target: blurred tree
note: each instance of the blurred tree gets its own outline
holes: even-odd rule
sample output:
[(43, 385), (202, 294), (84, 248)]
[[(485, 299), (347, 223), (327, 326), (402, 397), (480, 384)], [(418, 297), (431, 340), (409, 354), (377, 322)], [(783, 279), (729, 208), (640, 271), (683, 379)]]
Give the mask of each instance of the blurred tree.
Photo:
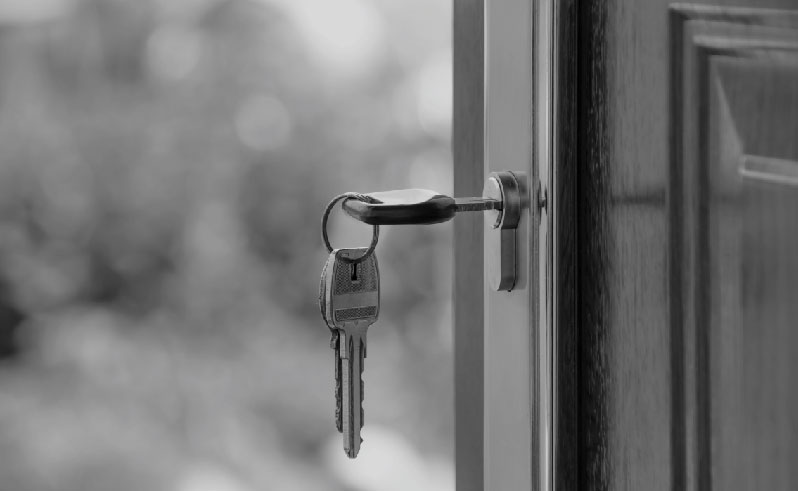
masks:
[[(403, 0), (360, 1), (292, 0), (0, 0), (0, 20), (15, 18), (0, 28), (0, 285), (0, 355), (15, 359), (0, 370), (0, 417), (7, 423), (0, 433), (0, 476), (12, 476), (14, 489), (81, 491), (122, 479), (135, 490), (134, 475), (150, 475), (169, 490), (211, 489), (219, 481), (236, 489), (342, 489), (325, 458), (330, 438), (340, 454), (339, 436), (330, 424), (330, 354), (315, 303), (323, 251), (317, 223), (326, 200), (337, 192), (404, 186), (434, 157), (445, 162), (447, 135), (426, 129), (418, 112), (424, 42), (411, 51), (390, 36), (405, 36), (428, 11), (407, 8)], [(445, 228), (409, 228), (380, 244), (387, 296), (394, 314), (380, 335), (390, 349), (370, 366), (385, 382), (374, 387), (370, 404), (376, 428), (414, 428), (415, 445), (447, 453), (451, 399), (440, 385), (449, 383), (447, 344), (427, 322), (446, 306), (447, 265)], [(368, 228), (341, 220), (338, 235)], [(320, 18), (339, 8), (349, 17)], [(398, 407), (391, 396), (399, 391), (405, 403)], [(414, 332), (424, 333), (424, 344), (414, 341)], [(13, 358), (22, 346), (31, 356)], [(412, 359), (412, 370), (394, 369)], [(374, 45), (360, 46), (361, 33)]]

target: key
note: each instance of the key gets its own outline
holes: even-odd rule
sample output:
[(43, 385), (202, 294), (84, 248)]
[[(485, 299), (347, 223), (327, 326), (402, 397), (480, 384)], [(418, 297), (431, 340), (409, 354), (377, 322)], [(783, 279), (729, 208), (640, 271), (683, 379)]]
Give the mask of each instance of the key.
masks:
[(466, 212), (496, 210), (501, 210), (503, 204), (501, 200), (483, 197), (453, 198), (430, 190), (420, 189), (405, 189), (370, 193), (366, 195), (374, 201), (368, 202), (355, 199), (349, 199), (343, 202), (342, 206), (346, 213), (360, 221), (373, 225), (433, 224), (445, 222), (453, 218), (458, 212)]
[(372, 254), (360, 263), (348, 263), (344, 258), (357, 259), (366, 251), (365, 247), (355, 249), (338, 249), (333, 251), (334, 258), (327, 273), (327, 280), (325, 304), (327, 318), (338, 331), (342, 390), (342, 429), (345, 453), (351, 458), (355, 458), (359, 451), (362, 440), (360, 435), (364, 417), (364, 412), (362, 407), (364, 388), (362, 377), (364, 362), (367, 353), (366, 346), (367, 328), (377, 320), (379, 312), (379, 274), (376, 256)]
[(329, 282), (327, 276), (333, 269), (331, 265), (335, 260), (335, 250), (329, 256), (322, 271), (320, 284), (319, 305), (322, 317), (331, 333), (330, 347), (334, 350), (334, 363), (335, 385), (334, 389), (336, 405), (335, 412), (335, 417), (336, 427), (339, 433), (343, 432), (342, 423), (342, 390), (341, 369), (340, 346), (340, 337), (339, 332), (330, 321), (327, 312), (327, 290)]

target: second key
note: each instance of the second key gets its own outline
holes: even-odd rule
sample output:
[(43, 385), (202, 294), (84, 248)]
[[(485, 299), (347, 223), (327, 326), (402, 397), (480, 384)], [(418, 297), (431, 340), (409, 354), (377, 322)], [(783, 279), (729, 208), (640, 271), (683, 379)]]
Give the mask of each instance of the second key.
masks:
[(330, 283), (327, 289), (327, 310), (328, 318), (339, 332), (342, 387), (342, 408), (343, 444), (346, 454), (351, 458), (356, 458), (362, 441), (360, 435), (363, 424), (363, 363), (366, 356), (366, 338), (368, 327), (377, 321), (379, 310), (379, 274), (376, 256), (372, 254), (361, 262), (355, 263), (347, 260), (359, 258), (367, 249), (341, 249), (334, 251), (335, 259), (332, 264), (332, 272), (328, 276)]

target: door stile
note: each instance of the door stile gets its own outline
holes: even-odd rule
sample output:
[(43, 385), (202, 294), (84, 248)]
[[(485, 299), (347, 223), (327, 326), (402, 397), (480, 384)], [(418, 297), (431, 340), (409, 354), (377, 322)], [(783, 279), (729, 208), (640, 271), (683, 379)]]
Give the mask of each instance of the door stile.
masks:
[(554, 298), (552, 271), (554, 270), (553, 255), (554, 238), (551, 233), (552, 223), (551, 211), (556, 209), (557, 196), (548, 197), (549, 189), (555, 189), (552, 169), (554, 160), (553, 150), (555, 122), (554, 108), (556, 97), (555, 73), (556, 67), (556, 30), (555, 26), (556, 6), (554, 0), (542, 0), (537, 2), (534, 18), (534, 48), (533, 52), (534, 88), (533, 112), (534, 130), (533, 134), (534, 162), (538, 177), (537, 201), (545, 201), (545, 206), (540, 207), (537, 234), (540, 246), (537, 257), (538, 267), (538, 296), (533, 302), (537, 309), (536, 352), (536, 399), (531, 402), (536, 405), (536, 455), (538, 472), (536, 478), (537, 490), (552, 491), (554, 470), (555, 406), (553, 397), (554, 367), (554, 338), (552, 309)]
[[(510, 170), (526, 174), (528, 186), (524, 193), (529, 202), (518, 229), (519, 282), (512, 292), (490, 292), (481, 275), (484, 301), (483, 371), (483, 489), (567, 489), (577, 487), (576, 317), (575, 208), (576, 171), (576, 1), (484, 0), (484, 96), (483, 121), (484, 166), (479, 174), (473, 158), (464, 164), (457, 156), (467, 123), (473, 125), (477, 111), (463, 112), (475, 99), (466, 100), (466, 82), (455, 80), (455, 123), (456, 189), (472, 191), (475, 177), (483, 181), (490, 172)], [(465, 462), (475, 463), (476, 451), (464, 451), (461, 441), (474, 443), (474, 427), (465, 428), (460, 423), (478, 412), (461, 406), (470, 392), (463, 390), (465, 372), (471, 369), (458, 362), (457, 482), (459, 490), (475, 488), (473, 481), (465, 482), (465, 477), (478, 475)], [(467, 251), (486, 251), (482, 243), (475, 247), (473, 223), (463, 223), (455, 233), (469, 241), (467, 246), (456, 245), (456, 275), (476, 279), (459, 271), (468, 267)], [(455, 312), (459, 341), (463, 325), (475, 329), (477, 323), (464, 317), (476, 308), (468, 307), (460, 292), (472, 291), (458, 282)], [(457, 55), (464, 42), (458, 43), (458, 15), (477, 5), (473, 0), (455, 2), (455, 78), (467, 64)], [(462, 340), (456, 349), (461, 359), (475, 363), (476, 357), (466, 357)], [(491, 229), (487, 224), (482, 231), (482, 240), (488, 240)], [(485, 256), (480, 263), (483, 267), (493, 259)]]
[[(534, 315), (538, 289), (537, 236), (537, 210), (526, 205), (517, 228), (518, 282), (512, 292), (494, 292), (485, 285), (484, 382), (484, 489), (536, 489), (535, 477), (537, 473), (536, 439), (537, 378), (535, 326), (538, 322)], [(532, 36), (533, 2), (529, 0), (485, 0), (485, 103), (484, 110), (485, 166), (483, 178), (491, 172), (508, 170), (525, 174), (528, 182), (537, 182), (532, 145), (533, 97)], [(496, 233), (486, 220), (485, 241)], [(528, 186), (523, 192), (525, 202), (530, 203)], [(492, 258), (485, 256), (485, 263), (489, 265)]]
[[(481, 214), (466, 213), (454, 220), (454, 283), (453, 294), (455, 385), (455, 478), (457, 491), (481, 491), (483, 487), (483, 369), (483, 335), (484, 329), (483, 286), (485, 281), (483, 269), (483, 220)], [(454, 196), (480, 196), (484, 181), (484, 113), (484, 0), (453, 0), (453, 119), (452, 150), (454, 165)]]

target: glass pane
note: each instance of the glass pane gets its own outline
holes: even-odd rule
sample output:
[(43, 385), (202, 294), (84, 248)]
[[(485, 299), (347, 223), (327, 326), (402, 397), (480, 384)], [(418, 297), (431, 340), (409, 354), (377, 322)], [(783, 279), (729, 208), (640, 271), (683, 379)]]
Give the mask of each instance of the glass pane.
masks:
[[(356, 461), (347, 460), (334, 424), (333, 353), (317, 305), (319, 275), (327, 255), (320, 239), (319, 220), (328, 199), (341, 192), (420, 187), (451, 194), (451, 0), (0, 0), (0, 415), (0, 474), (4, 488), (16, 491), (171, 490), (179, 491), (330, 490), (453, 490), (453, 392), (451, 310), (451, 225), (383, 228), (377, 253), (382, 274), (381, 319), (369, 329), (363, 445)], [(371, 229), (337, 212), (330, 221), (331, 240), (341, 246), (367, 245)]]

